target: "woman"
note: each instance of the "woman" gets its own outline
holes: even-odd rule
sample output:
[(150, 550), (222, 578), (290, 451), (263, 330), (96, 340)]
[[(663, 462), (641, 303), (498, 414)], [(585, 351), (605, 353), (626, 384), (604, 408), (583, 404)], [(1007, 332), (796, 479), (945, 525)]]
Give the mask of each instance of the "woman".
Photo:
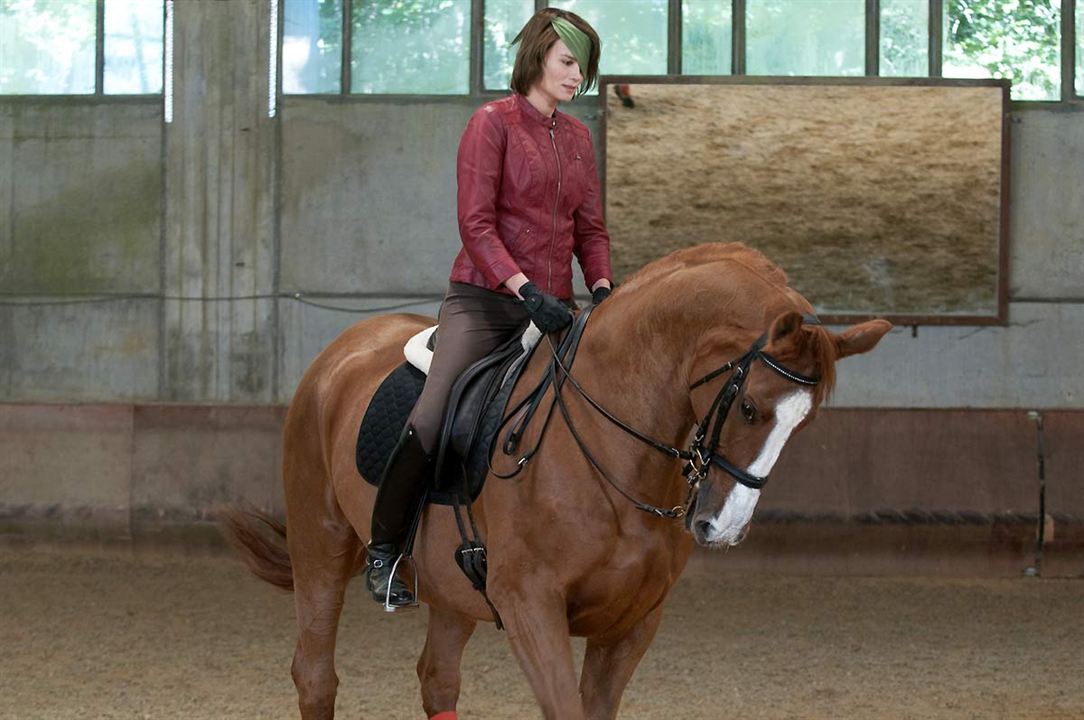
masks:
[(561, 330), (571, 322), (571, 257), (576, 254), (596, 305), (610, 293), (612, 273), (608, 237), (603, 221), (596, 164), (589, 131), (581, 122), (557, 111), (557, 106), (590, 89), (596, 83), (600, 50), (597, 33), (579, 15), (556, 9), (544, 9), (531, 18), (512, 43), (519, 43), (512, 78), (512, 95), (484, 105), (473, 114), (462, 136), (457, 156), (458, 216), (462, 247), (452, 267), (450, 286), (439, 315), (439, 338), (425, 386), (383, 474), (375, 503), (366, 572), (367, 584), (375, 599), (394, 608), (415, 604), (411, 592), (392, 572), (431, 474), (431, 466), (449, 393), (458, 374), (523, 330), (530, 319), (545, 333)]

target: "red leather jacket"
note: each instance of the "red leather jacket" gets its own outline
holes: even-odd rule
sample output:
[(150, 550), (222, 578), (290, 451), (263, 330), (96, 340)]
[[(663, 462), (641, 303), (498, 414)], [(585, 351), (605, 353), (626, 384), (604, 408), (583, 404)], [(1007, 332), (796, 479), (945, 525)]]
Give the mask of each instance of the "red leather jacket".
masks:
[(553, 117), (545, 117), (519, 93), (485, 104), (473, 114), (460, 141), (457, 164), (459, 230), (463, 246), (454, 262), (450, 279), (512, 294), (502, 283), (521, 271), (542, 290), (564, 300), (572, 296), (572, 253), (578, 258), (589, 290), (598, 279), (612, 279), (608, 235), (603, 220), (597, 167), (589, 130), (578, 120), (558, 111)]

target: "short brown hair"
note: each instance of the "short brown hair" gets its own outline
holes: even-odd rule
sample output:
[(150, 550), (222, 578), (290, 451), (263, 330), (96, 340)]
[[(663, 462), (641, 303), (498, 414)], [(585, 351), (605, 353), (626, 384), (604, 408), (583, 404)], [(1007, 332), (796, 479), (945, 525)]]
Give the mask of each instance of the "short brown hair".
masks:
[(581, 16), (568, 11), (552, 8), (546, 8), (536, 13), (525, 25), (512, 43), (519, 43), (511, 79), (511, 89), (520, 94), (527, 95), (533, 85), (541, 79), (546, 54), (559, 38), (551, 23), (553, 17), (561, 17), (572, 23), (587, 35), (591, 42), (590, 56), (587, 68), (580, 67), (580, 71), (584, 78), (581, 92), (591, 89), (597, 82), (600, 53), (600, 42), (596, 31)]

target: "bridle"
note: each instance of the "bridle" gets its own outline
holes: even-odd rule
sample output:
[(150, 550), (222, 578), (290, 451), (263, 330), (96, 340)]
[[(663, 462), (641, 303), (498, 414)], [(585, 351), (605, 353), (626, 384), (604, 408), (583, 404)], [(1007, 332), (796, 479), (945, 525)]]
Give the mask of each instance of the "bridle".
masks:
[[(745, 353), (710, 372), (689, 386), (690, 391), (708, 383), (725, 373), (730, 373), (702, 420), (698, 423), (689, 448), (682, 450), (658, 441), (637, 430), (610, 413), (588, 394), (573, 376), (562, 360), (551, 338), (547, 336), (553, 356), (553, 370), (559, 369), (563, 376), (594, 409), (628, 434), (668, 456), (685, 461), (682, 472), (690, 488), (685, 504), (666, 509), (640, 502), (630, 495), (603, 470), (586, 446), (573, 424), (560, 390), (561, 383), (554, 383), (555, 400), (568, 427), (581, 451), (603, 478), (638, 509), (663, 518), (683, 518), (693, 504), (700, 484), (713, 466), (725, 471), (737, 482), (757, 491), (766, 484), (768, 477), (754, 475), (730, 463), (719, 448), (722, 431), (731, 407), (743, 388), (753, 363), (757, 360), (790, 382), (805, 386), (816, 386), (820, 380), (791, 370), (763, 350), (768, 341), (768, 333), (763, 333)], [(803, 314), (802, 325), (821, 325), (816, 315)], [(588, 316), (594, 305), (583, 311)]]

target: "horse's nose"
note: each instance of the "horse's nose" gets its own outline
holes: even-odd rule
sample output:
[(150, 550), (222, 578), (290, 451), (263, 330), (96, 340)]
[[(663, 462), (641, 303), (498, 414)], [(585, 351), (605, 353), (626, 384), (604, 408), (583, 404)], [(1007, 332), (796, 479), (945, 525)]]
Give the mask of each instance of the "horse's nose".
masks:
[(694, 521), (694, 531), (696, 540), (702, 543), (706, 542), (713, 529), (712, 524), (709, 520), (700, 519)]

